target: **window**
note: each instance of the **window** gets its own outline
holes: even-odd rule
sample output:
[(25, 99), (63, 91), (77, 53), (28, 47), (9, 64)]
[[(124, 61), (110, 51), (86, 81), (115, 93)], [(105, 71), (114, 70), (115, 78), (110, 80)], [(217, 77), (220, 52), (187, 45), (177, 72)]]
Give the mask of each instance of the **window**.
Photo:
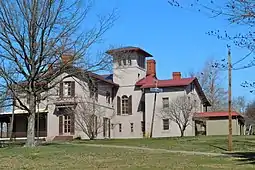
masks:
[(163, 103), (163, 108), (169, 108), (169, 98), (167, 97), (163, 98), (162, 97)]
[(122, 124), (119, 124), (119, 132), (122, 132)]
[(190, 91), (193, 91), (194, 87), (194, 83), (191, 83), (190, 86)]
[(128, 98), (125, 94), (123, 97), (122, 95), (122, 114), (128, 114), (128, 110), (129, 112), (128, 107)]
[(121, 66), (122, 65), (121, 60), (120, 58), (116, 59), (118, 60), (118, 65)]
[(71, 96), (71, 82), (64, 82), (63, 91), (63, 95), (66, 96)]
[(106, 102), (110, 104), (110, 92), (108, 90), (106, 93)]
[(28, 105), (30, 101), (30, 97), (28, 93), (26, 97), (27, 101), (27, 103)]
[(145, 132), (145, 121), (141, 121), (141, 131), (144, 132)]
[(133, 125), (135, 124), (131, 123), (130, 124), (131, 132), (134, 132)]
[(195, 112), (197, 111), (197, 100), (194, 100), (194, 104)]
[(127, 65), (126, 60), (127, 59), (123, 59), (123, 65)]
[(132, 65), (132, 61), (130, 57), (128, 57), (128, 65)]
[(169, 130), (169, 119), (163, 119), (163, 130)]
[(93, 83), (91, 80), (89, 83), (90, 94), (90, 98), (96, 97), (95, 98), (97, 102), (98, 99), (98, 84), (97, 83)]

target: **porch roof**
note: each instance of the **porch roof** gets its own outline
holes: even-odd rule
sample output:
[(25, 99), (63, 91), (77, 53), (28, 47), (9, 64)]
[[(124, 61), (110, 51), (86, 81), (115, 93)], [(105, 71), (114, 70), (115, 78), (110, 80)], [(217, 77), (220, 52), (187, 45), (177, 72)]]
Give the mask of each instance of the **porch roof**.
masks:
[[(219, 117), (228, 117), (229, 115), (229, 113), (227, 112), (221, 111), (223, 112), (201, 112), (194, 114), (194, 116), (192, 117), (197, 118), (204, 118)], [(237, 116), (241, 117), (243, 116), (238, 113), (234, 111), (232, 112), (232, 116)]]

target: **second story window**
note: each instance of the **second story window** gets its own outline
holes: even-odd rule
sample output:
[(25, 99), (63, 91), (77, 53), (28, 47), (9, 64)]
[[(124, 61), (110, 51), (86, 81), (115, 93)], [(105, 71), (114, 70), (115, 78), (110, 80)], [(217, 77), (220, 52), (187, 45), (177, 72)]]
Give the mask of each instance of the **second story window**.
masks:
[(90, 98), (93, 98), (94, 97), (97, 102), (98, 100), (98, 85), (95, 81), (94, 83), (93, 80), (90, 80), (88, 84), (90, 93)]
[(127, 95), (123, 95), (122, 97), (117, 96), (117, 115), (128, 115), (126, 114), (132, 115), (132, 95), (131, 95), (128, 97)]
[(163, 98), (162, 97), (163, 104), (163, 108), (169, 108), (169, 98), (167, 97)]
[(123, 65), (127, 65), (126, 60), (127, 59), (123, 59)]
[(111, 97), (109, 96), (111, 96), (109, 91), (107, 91), (106, 94), (106, 102), (110, 104), (110, 101)]
[(61, 82), (60, 85), (59, 90), (60, 88), (59, 92), (59, 96), (62, 97), (74, 97), (75, 95), (75, 82), (73, 81), (64, 81), (66, 82)]
[(121, 66), (122, 64), (121, 59), (119, 58), (116, 60), (118, 61), (118, 65)]
[(63, 94), (63, 96), (66, 97), (71, 96), (71, 82), (64, 82), (63, 91), (64, 89)]
[(130, 57), (128, 57), (128, 65), (132, 65), (132, 61)]
[(125, 94), (123, 97), (122, 95), (122, 114), (128, 114), (128, 98)]

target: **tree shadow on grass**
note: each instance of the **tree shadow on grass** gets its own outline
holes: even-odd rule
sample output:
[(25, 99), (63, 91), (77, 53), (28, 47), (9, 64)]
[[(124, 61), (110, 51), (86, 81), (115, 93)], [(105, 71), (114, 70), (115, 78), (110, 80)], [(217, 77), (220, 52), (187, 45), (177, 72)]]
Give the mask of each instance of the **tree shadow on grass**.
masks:
[(219, 149), (223, 151), (227, 151), (227, 149), (222, 147), (210, 144), (209, 145), (209, 146)]
[(236, 161), (240, 162), (240, 165), (245, 164), (250, 164), (255, 165), (255, 152), (236, 152), (232, 153), (225, 153), (228, 155), (234, 158), (237, 158)]

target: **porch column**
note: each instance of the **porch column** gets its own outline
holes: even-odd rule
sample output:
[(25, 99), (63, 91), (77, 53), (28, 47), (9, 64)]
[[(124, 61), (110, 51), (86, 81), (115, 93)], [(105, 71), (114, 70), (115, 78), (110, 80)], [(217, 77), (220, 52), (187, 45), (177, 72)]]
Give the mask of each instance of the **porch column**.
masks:
[(10, 124), (6, 123), (7, 131), (7, 135), (6, 135), (8, 139), (9, 135), (9, 125)]
[(1, 122), (1, 139), (2, 137), (3, 126), (3, 122)]

